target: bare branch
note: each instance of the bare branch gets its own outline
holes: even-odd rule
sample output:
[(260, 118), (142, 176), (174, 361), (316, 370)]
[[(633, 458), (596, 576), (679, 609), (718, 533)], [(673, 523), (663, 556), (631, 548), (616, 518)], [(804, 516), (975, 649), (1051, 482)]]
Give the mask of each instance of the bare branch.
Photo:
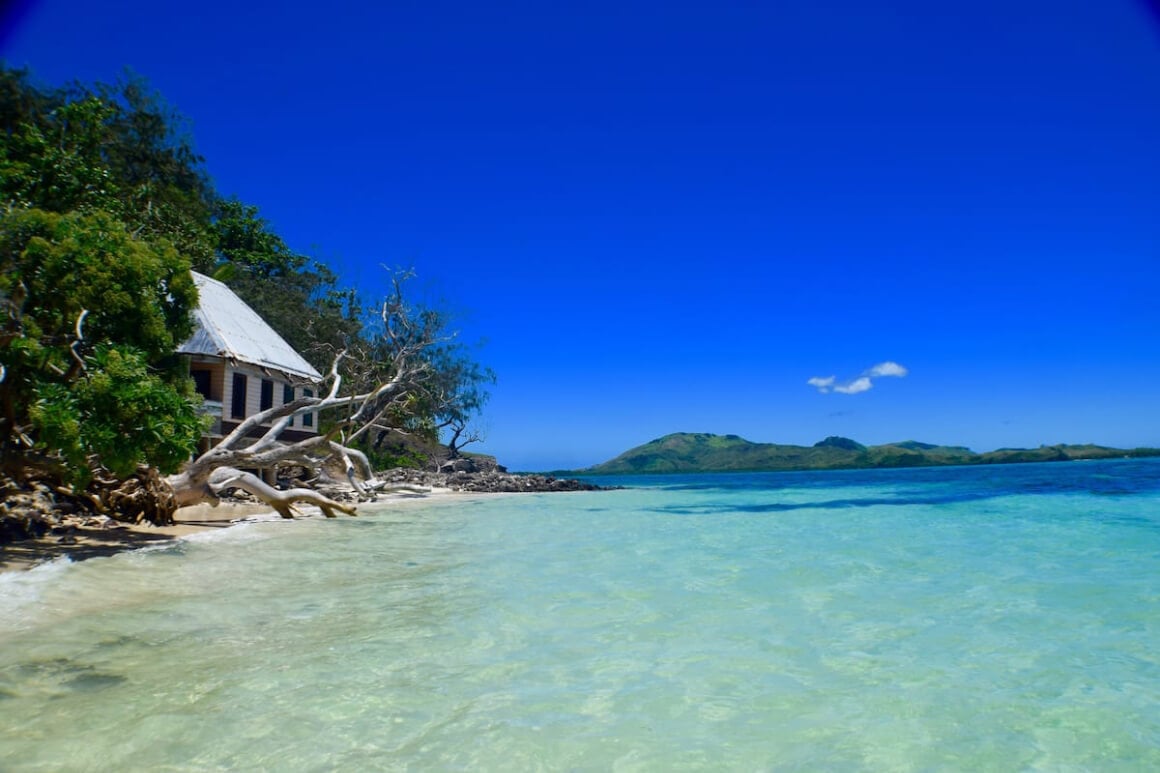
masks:
[[(449, 378), (440, 371), (446, 361), (447, 351), (441, 348), (449, 338), (441, 334), (445, 318), (432, 311), (412, 308), (407, 304), (403, 286), (411, 272), (397, 272), (391, 276), (389, 292), (378, 309), (373, 338), (360, 341), (353, 349), (337, 352), (323, 384), (328, 384), (324, 395), (305, 396), (245, 418), (214, 447), (190, 463), (182, 472), (168, 479), (182, 504), (216, 499), (216, 493), (232, 485), (247, 490), (289, 518), (292, 503), (309, 501), (324, 507), (324, 512), (347, 512), (337, 503), (319, 494), (306, 495), (301, 488), (282, 493), (241, 469), (271, 470), (281, 465), (296, 465), (318, 472), (330, 461), (341, 463), (347, 481), (360, 498), (373, 498), (374, 492), (384, 490), (384, 483), (374, 480), (374, 471), (365, 454), (351, 447), (372, 429), (390, 429), (406, 435), (406, 427), (390, 427), (416, 411), (426, 419), (432, 407), (447, 404), (462, 381), (462, 368), (456, 363), (456, 375)], [(297, 442), (285, 442), (281, 439), (296, 417), (317, 413), (330, 429)]]
[[(372, 401), (401, 388), (408, 373), (402, 373), (370, 392), (343, 397), (303, 397), (289, 403), (271, 408), (253, 415), (243, 421), (213, 449), (231, 450), (252, 431), (268, 422), (285, 417), (291, 418), (309, 413), (360, 404), (360, 410), (349, 421), (358, 422), (360, 415)], [(255, 445), (262, 445), (272, 431), (271, 427)]]
[(332, 381), (332, 386), (327, 399), (333, 399), (337, 397), (342, 382), (342, 378), (338, 368), (346, 352), (343, 350), (336, 355), (331, 366), (329, 377)]
[(239, 488), (257, 497), (275, 509), (284, 518), (293, 518), (293, 505), (298, 502), (305, 502), (318, 506), (326, 517), (333, 518), (335, 510), (351, 515), (356, 515), (355, 508), (332, 500), (311, 489), (297, 488), (280, 491), (271, 487), (253, 474), (230, 468), (217, 468), (209, 483), (209, 488), (216, 494), (228, 488)]
[(74, 379), (81, 373), (86, 372), (86, 365), (78, 350), (84, 339), (83, 334), (83, 323), (89, 312), (86, 308), (80, 312), (75, 325), (75, 337), (69, 347), (70, 354), (74, 361), (65, 377), (70, 381)]

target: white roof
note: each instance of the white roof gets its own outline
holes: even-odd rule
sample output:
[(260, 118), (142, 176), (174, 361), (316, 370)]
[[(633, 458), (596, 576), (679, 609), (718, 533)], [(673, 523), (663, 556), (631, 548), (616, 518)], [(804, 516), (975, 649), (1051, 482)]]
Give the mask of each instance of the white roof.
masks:
[(250, 307), (222, 282), (195, 272), (191, 272), (199, 294), (199, 306), (194, 312), (195, 333), (177, 349), (179, 353), (217, 356), (316, 381), (321, 380), (321, 375)]

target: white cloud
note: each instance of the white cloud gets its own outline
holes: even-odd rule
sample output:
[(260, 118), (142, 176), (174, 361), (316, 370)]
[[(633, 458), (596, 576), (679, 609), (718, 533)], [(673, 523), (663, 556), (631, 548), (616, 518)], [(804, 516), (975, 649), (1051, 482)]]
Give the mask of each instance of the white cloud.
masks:
[(844, 385), (838, 385), (834, 387), (834, 391), (843, 394), (855, 394), (867, 391), (872, 388), (873, 384), (869, 377), (864, 376)]
[(875, 365), (868, 370), (865, 375), (871, 377), (880, 377), (884, 376), (903, 377), (909, 373), (906, 367), (892, 361), (887, 361), (879, 364)]
[(873, 386), (873, 379), (881, 377), (905, 377), (909, 372), (907, 368), (893, 361), (884, 361), (869, 368), (860, 376), (848, 382), (838, 383), (835, 376), (825, 377), (813, 377), (808, 380), (808, 384), (818, 389), (820, 393), (825, 394), (833, 392), (843, 394), (856, 394), (870, 390)]
[(813, 377), (808, 380), (808, 384), (817, 388), (822, 393), (827, 393), (833, 385), (836, 379), (835, 375), (828, 377)]

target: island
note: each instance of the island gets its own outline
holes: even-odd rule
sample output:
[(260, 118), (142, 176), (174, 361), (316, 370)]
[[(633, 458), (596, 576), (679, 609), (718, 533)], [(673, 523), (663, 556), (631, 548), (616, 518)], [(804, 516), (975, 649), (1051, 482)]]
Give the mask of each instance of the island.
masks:
[(944, 446), (910, 440), (880, 445), (867, 446), (848, 438), (831, 436), (811, 446), (751, 442), (737, 435), (677, 432), (633, 448), (606, 462), (579, 470), (558, 471), (554, 474), (590, 475), (859, 469), (1048, 462), (1160, 456), (1160, 448), (1119, 449), (1090, 444), (1044, 445), (1034, 449), (1004, 448), (978, 454), (965, 446)]

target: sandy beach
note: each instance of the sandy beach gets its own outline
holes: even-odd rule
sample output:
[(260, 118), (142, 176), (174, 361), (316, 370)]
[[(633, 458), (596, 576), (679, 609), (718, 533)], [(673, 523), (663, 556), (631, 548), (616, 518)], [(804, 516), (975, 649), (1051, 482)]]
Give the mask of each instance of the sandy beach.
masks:
[(224, 503), (216, 507), (201, 505), (179, 509), (175, 515), (177, 524), (159, 527), (147, 523), (139, 524), (116, 523), (110, 526), (76, 526), (75, 531), (65, 536), (50, 534), (40, 538), (18, 541), (0, 547), (0, 571), (21, 571), (47, 561), (66, 556), (75, 561), (104, 556), (148, 546), (175, 539), (204, 530), (229, 527), (241, 519), (272, 511), (264, 505)]
[[(0, 547), (0, 572), (23, 571), (42, 563), (66, 556), (74, 562), (155, 545), (207, 530), (227, 528), (243, 520), (278, 516), (267, 505), (225, 502), (214, 506), (203, 504), (178, 509), (175, 515), (176, 524), (168, 526), (154, 526), (148, 523), (132, 524), (118, 522), (108, 526), (95, 525), (85, 526), (77, 524), (74, 531), (65, 536), (52, 534), (39, 538), (14, 542)], [(369, 504), (398, 503), (418, 503), (449, 495), (470, 497), (474, 495), (438, 488), (426, 494), (392, 494)], [(322, 517), (315, 507), (302, 507), (302, 517)]]

